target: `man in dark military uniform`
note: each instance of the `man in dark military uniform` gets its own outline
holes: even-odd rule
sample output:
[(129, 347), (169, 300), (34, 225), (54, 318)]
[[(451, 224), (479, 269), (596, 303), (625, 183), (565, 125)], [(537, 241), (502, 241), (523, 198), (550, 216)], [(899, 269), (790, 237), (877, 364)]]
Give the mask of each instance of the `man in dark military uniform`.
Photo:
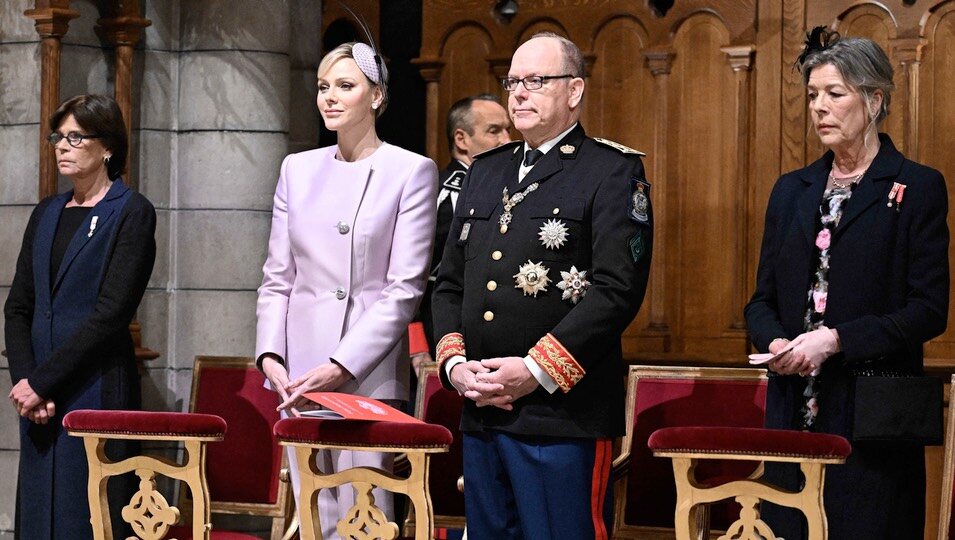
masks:
[(447, 140), (452, 159), (445, 169), (439, 174), (438, 216), (432, 264), (432, 270), (416, 322), (409, 327), (412, 358), (412, 363), (415, 368), (433, 359), (435, 346), (430, 300), (437, 271), (451, 224), (453, 212), (468, 168), (477, 154), (509, 142), (510, 121), (505, 110), (500, 104), (497, 97), (491, 94), (479, 94), (460, 99), (451, 106), (447, 120)]
[(507, 144), (477, 157), (469, 170), (455, 212), (433, 296), (435, 335), (440, 337), (436, 353), (444, 384), (468, 397), (462, 421), (466, 510), (469, 535), (475, 538), (593, 539), (609, 537), (612, 507), (609, 482), (612, 438), (624, 434), (625, 371), (620, 336), (636, 314), (644, 297), (650, 266), (652, 224), (649, 191), (638, 152), (615, 143), (587, 137), (578, 122), (585, 85), (583, 58), (574, 43), (553, 34), (538, 34), (516, 49), (504, 86), (510, 93), (507, 111), (526, 140)]

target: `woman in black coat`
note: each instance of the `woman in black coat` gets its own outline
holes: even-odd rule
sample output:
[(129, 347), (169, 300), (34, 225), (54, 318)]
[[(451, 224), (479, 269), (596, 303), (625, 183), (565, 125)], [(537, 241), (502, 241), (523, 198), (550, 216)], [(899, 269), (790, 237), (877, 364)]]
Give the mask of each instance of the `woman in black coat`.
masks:
[(71, 180), (74, 189), (42, 200), (32, 213), (25, 232), (14, 279), (5, 307), (5, 336), (13, 387), (9, 396), (20, 417), (20, 455), (16, 536), (26, 539), (92, 538), (87, 492), (88, 467), (82, 440), (68, 436), (61, 423), (62, 416), (74, 409), (135, 409), (140, 407), (140, 387), (132, 340), (128, 328), (151, 274), (155, 257), (155, 210), (146, 198), (126, 188), (119, 176), (125, 165), (127, 138), (122, 115), (116, 102), (107, 96), (77, 96), (63, 103), (50, 119), (50, 143), (54, 145), (59, 172)]
[[(838, 434), (853, 441), (853, 451), (845, 465), (828, 467), (824, 494), (830, 538), (898, 539), (923, 537), (925, 476), (923, 446), (916, 442), (897, 440), (875, 442), (853, 440), (856, 379), (860, 377), (905, 377), (923, 374), (923, 344), (946, 329), (949, 291), (947, 192), (941, 173), (905, 158), (877, 128), (887, 114), (892, 88), (892, 67), (884, 52), (869, 39), (843, 39), (820, 28), (812, 33), (799, 63), (808, 90), (811, 120), (828, 153), (808, 167), (784, 175), (776, 182), (768, 205), (755, 292), (745, 310), (749, 333), (757, 350), (783, 355), (770, 363), (766, 426)], [(777, 535), (792, 540), (806, 537), (804, 522), (796, 511), (765, 505), (763, 516)], [(796, 467), (776, 467), (766, 475), (779, 484), (797, 489), (800, 480)]]

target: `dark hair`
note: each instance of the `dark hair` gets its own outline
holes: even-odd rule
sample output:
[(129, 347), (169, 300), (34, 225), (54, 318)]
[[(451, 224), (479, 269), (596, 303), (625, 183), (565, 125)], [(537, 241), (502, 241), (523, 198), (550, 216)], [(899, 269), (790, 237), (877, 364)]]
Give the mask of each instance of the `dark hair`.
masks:
[[(829, 64), (837, 69), (848, 85), (860, 93), (865, 103), (866, 113), (872, 123), (878, 125), (887, 117), (893, 88), (893, 67), (887, 55), (879, 45), (867, 38), (841, 38), (838, 33), (829, 31), (823, 27), (817, 27), (808, 34), (805, 49), (795, 64), (801, 72), (804, 85), (808, 85), (811, 73), (815, 68)], [(883, 93), (881, 105), (875, 113), (871, 113), (870, 104), (877, 90)]]
[(114, 180), (119, 177), (125, 168), (128, 148), (128, 141), (126, 128), (121, 110), (113, 98), (101, 95), (79, 95), (71, 98), (62, 103), (49, 119), (49, 128), (54, 131), (58, 129), (68, 115), (72, 114), (78, 125), (90, 134), (99, 135), (99, 141), (112, 153), (107, 165), (107, 173), (110, 179)]
[(454, 132), (458, 129), (462, 129), (470, 135), (474, 134), (472, 106), (475, 101), (490, 101), (495, 103), (499, 103), (498, 98), (489, 92), (476, 95), (468, 96), (460, 99), (453, 104), (448, 113), (446, 127), (446, 133), (450, 152), (454, 152)]

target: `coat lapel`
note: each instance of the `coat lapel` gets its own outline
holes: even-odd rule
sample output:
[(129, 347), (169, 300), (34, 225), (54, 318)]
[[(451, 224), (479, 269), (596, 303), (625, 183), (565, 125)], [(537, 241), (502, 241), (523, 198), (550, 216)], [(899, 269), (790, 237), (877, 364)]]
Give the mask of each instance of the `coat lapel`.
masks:
[[(54, 295), (67, 270), (78, 255), (98, 231), (104, 230), (107, 224), (122, 206), (123, 197), (129, 190), (121, 179), (114, 180), (105, 197), (97, 203), (75, 233), (68, 246), (51, 289)], [(92, 220), (96, 218), (96, 227), (92, 230)]]
[(34, 284), (38, 297), (48, 305), (51, 296), (52, 284), (50, 280), (52, 248), (58, 222), (66, 203), (72, 198), (72, 190), (56, 196), (55, 200), (51, 202), (39, 223), (34, 244)]
[(831, 164), (832, 156), (830, 151), (822, 158), (803, 170), (801, 179), (808, 185), (796, 202), (797, 219), (807, 241), (811, 246), (815, 241), (817, 223), (819, 219), (819, 209), (828, 178), (828, 171)]

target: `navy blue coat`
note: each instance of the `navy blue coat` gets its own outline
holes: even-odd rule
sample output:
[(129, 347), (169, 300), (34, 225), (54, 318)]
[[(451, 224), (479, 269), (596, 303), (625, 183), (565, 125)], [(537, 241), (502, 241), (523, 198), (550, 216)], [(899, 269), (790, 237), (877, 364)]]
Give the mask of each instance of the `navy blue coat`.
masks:
[[(824, 362), (819, 383), (820, 412), (814, 430), (852, 438), (853, 392), (855, 376), (897, 373), (917, 375), (923, 373), (923, 344), (946, 330), (949, 299), (949, 233), (946, 220), (948, 198), (944, 179), (938, 171), (913, 162), (897, 151), (888, 135), (880, 134), (881, 149), (850, 198), (831, 240), (829, 280), (825, 325), (838, 331), (843, 351)], [(755, 291), (745, 311), (749, 334), (758, 351), (766, 351), (773, 338), (793, 338), (803, 332), (810, 278), (819, 261), (814, 243), (820, 220), (819, 208), (833, 159), (832, 151), (807, 167), (781, 176), (769, 199)], [(826, 485), (826, 502), (831, 538), (880, 538), (921, 537), (924, 505), (924, 467), (921, 447), (894, 450), (881, 445), (857, 443), (847, 465), (828, 467)], [(797, 430), (804, 380), (797, 376), (772, 376), (768, 385), (766, 426)], [(889, 193), (896, 182), (906, 185), (901, 205), (887, 206)], [(800, 535), (773, 529), (776, 534), (788, 538)]]
[[(41, 201), (30, 217), (19, 257), (15, 277), (4, 309), (6, 343), (13, 384), (26, 377), (37, 394), (56, 403), (56, 416), (45, 426), (21, 419), (18, 521), (18, 536), (31, 539), (91, 537), (87, 492), (88, 469), (82, 440), (68, 436), (61, 424), (62, 416), (74, 409), (124, 409), (140, 407), (140, 387), (133, 344), (128, 328), (152, 272), (156, 249), (154, 237), (156, 218), (152, 205), (142, 196), (128, 189), (121, 181), (114, 181), (105, 197), (94, 206), (71, 240), (56, 276), (51, 281), (51, 251), (59, 217), (72, 192), (52, 196)], [(93, 216), (98, 220), (90, 235)]]

